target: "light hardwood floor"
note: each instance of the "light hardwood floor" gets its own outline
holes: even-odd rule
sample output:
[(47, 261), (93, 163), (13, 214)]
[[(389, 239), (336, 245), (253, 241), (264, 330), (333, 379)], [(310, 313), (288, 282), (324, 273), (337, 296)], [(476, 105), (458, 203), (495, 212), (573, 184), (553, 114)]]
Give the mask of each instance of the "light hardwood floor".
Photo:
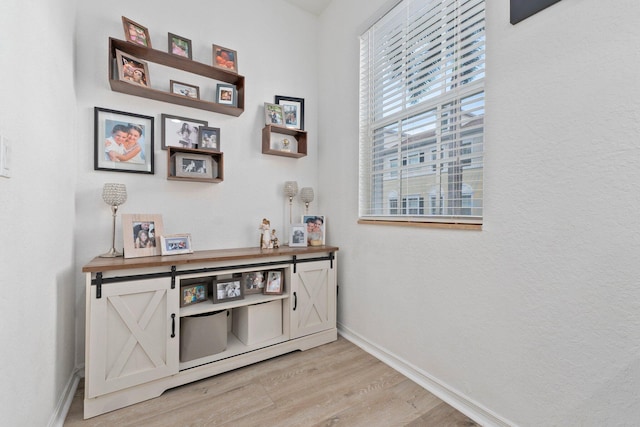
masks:
[(195, 426), (279, 426), (305, 427), (310, 426), (414, 426), (479, 426), (470, 419), (405, 377), (341, 337), (335, 342), (303, 352), (295, 352), (233, 371), (169, 390), (159, 397), (86, 420), (82, 420), (83, 390), (82, 380), (65, 421), (65, 427), (86, 426), (156, 426), (160, 427)]

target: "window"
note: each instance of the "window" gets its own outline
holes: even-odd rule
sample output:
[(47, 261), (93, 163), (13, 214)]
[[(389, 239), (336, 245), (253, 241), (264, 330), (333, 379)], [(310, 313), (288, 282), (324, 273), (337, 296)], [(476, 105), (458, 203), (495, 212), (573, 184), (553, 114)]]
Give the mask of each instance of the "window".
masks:
[(403, 0), (368, 29), (360, 38), (361, 65), (360, 70), (360, 219), (369, 220), (462, 223), (480, 224), (482, 220), (484, 119), (485, 35), (484, 0)]

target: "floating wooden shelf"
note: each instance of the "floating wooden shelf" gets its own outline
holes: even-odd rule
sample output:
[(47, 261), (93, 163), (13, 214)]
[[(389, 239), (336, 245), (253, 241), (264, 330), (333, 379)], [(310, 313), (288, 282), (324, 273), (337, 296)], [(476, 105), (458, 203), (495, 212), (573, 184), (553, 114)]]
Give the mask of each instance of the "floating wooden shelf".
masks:
[[(173, 180), (191, 182), (199, 182), (218, 183), (224, 181), (224, 157), (222, 152), (207, 150), (191, 149), (169, 146), (167, 150), (167, 180)], [(178, 176), (176, 174), (176, 154), (179, 153), (191, 154), (200, 156), (201, 155), (211, 157), (213, 170), (212, 176), (210, 177)]]
[[(266, 154), (296, 158), (300, 158), (307, 155), (307, 135), (306, 131), (273, 125), (266, 125), (262, 131), (262, 153)], [(271, 140), (272, 134), (281, 134), (295, 137), (297, 144), (297, 152), (290, 152), (277, 149), (272, 147)]]

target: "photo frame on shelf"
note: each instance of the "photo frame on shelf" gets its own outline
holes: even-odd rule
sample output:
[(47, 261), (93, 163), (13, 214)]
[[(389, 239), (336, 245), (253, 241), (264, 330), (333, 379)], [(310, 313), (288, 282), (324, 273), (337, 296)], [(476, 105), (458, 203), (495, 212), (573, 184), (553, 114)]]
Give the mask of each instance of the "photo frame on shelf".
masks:
[(208, 276), (203, 278), (180, 280), (180, 307), (184, 307), (208, 301), (208, 294), (212, 279)]
[(170, 91), (174, 94), (183, 96), (194, 99), (200, 99), (200, 90), (198, 86), (191, 85), (187, 83), (179, 82), (174, 80), (170, 80)]
[(158, 214), (122, 214), (122, 223), (124, 250), (124, 258), (131, 258), (161, 255), (159, 236), (163, 235), (163, 227), (162, 216)]
[(275, 97), (275, 103), (282, 106), (285, 126), (293, 129), (304, 130), (304, 99), (277, 95)]
[(216, 87), (216, 102), (220, 104), (232, 106), (237, 108), (237, 93), (235, 85), (228, 84), (218, 83)]
[(282, 294), (284, 291), (284, 277), (283, 270), (271, 270), (267, 272), (267, 282), (264, 288), (263, 294)]
[(245, 295), (252, 294), (262, 294), (266, 283), (266, 277), (264, 271), (253, 271), (251, 272), (246, 272), (242, 274), (242, 287), (243, 285)]
[(94, 170), (154, 174), (154, 117), (98, 107), (94, 107)]
[(190, 234), (174, 234), (170, 235), (160, 235), (161, 251), (161, 255), (175, 255), (182, 254), (193, 253)]
[(306, 224), (302, 223), (297, 224), (293, 224), (290, 226), (289, 245), (291, 247), (306, 247), (308, 243), (307, 228)]
[(146, 61), (140, 59), (116, 49), (116, 56), (119, 80), (123, 81), (130, 84), (146, 87), (150, 87), (150, 79), (148, 65)]
[(190, 59), (192, 59), (192, 44), (191, 40), (177, 35), (169, 32), (168, 35), (168, 52), (174, 55), (179, 56)]
[(174, 154), (175, 158), (175, 176), (182, 177), (212, 179), (217, 178), (217, 168), (211, 156), (192, 153), (183, 153), (179, 152)]
[(213, 66), (222, 69), (236, 73), (238, 72), (237, 51), (230, 49), (214, 44), (212, 45), (213, 53)]
[(125, 34), (125, 39), (129, 42), (151, 48), (151, 41), (148, 29), (144, 26), (124, 16), (122, 16), (122, 20)]
[(199, 149), (215, 151), (220, 152), (220, 128), (204, 126), (201, 126), (199, 132), (199, 136), (197, 148)]
[(302, 221), (306, 227), (307, 239), (309, 246), (320, 246), (325, 244), (326, 238), (326, 221), (325, 216), (321, 215), (302, 215)]
[(213, 303), (219, 303), (244, 299), (244, 291), (241, 285), (242, 277), (232, 277), (234, 278), (218, 279), (214, 282), (213, 299)]
[(195, 148), (198, 143), (199, 128), (202, 126), (208, 126), (208, 122), (206, 121), (176, 116), (165, 114), (161, 114), (161, 129), (162, 133), (161, 144), (161, 149), (166, 150), (168, 146), (173, 146), (183, 148)]
[(282, 106), (277, 104), (270, 103), (264, 102), (265, 112), (265, 124), (270, 125), (284, 126), (284, 114)]

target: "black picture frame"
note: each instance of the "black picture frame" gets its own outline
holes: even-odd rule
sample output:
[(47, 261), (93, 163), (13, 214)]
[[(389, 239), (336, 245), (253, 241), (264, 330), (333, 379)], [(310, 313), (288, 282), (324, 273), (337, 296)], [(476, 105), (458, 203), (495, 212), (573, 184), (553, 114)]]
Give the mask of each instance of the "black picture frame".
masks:
[[(154, 174), (154, 117), (98, 107), (94, 107), (94, 170), (150, 174)], [(131, 143), (130, 134), (135, 140), (135, 144)], [(136, 151), (135, 145), (141, 148)]]
[(275, 98), (275, 103), (282, 106), (284, 118), (284, 124), (286, 127), (300, 130), (304, 130), (304, 98), (300, 98), (276, 95)]
[(510, 0), (510, 23), (514, 25), (522, 21), (544, 9), (560, 1), (561, 0)]

